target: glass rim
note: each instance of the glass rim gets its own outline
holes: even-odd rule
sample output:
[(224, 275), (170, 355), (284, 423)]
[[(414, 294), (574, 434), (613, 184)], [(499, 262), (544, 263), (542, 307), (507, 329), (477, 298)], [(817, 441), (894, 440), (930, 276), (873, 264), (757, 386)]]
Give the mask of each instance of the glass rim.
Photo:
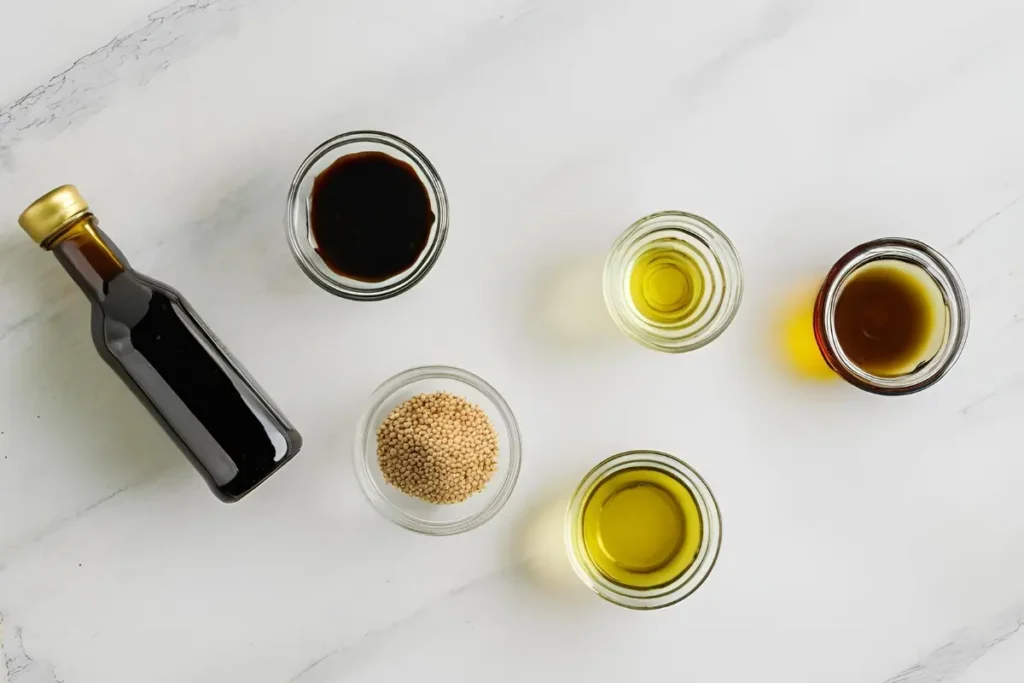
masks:
[[(353, 460), (356, 476), (365, 495), (376, 510), (389, 520), (409, 530), (432, 536), (447, 536), (467, 532), (480, 526), (497, 515), (510, 498), (521, 470), (521, 434), (514, 414), (502, 395), (491, 385), (480, 377), (466, 370), (450, 366), (435, 365), (410, 368), (390, 377), (374, 390), (355, 430)], [(475, 514), (453, 522), (426, 522), (410, 515), (387, 500), (371, 476), (364, 454), (371, 434), (377, 427), (370, 422), (381, 406), (397, 391), (410, 384), (425, 379), (446, 379), (461, 382), (479, 391), (495, 407), (508, 433), (509, 447), (507, 471), (500, 483), (499, 489), (485, 507)]]
[[(937, 251), (924, 243), (913, 239), (892, 237), (873, 240), (853, 248), (840, 258), (830, 270), (820, 288), (815, 303), (813, 324), (816, 341), (826, 363), (847, 382), (863, 390), (880, 395), (907, 395), (928, 388), (945, 376), (957, 361), (966, 343), (970, 320), (969, 302), (965, 286), (951, 263)], [(894, 377), (883, 377), (866, 372), (854, 363), (842, 349), (835, 327), (835, 309), (844, 285), (854, 273), (871, 263), (885, 260), (897, 260), (919, 268), (931, 278), (940, 291), (949, 314), (947, 334), (936, 354), (912, 372)]]
[[(305, 274), (318, 286), (336, 296), (357, 301), (375, 301), (391, 298), (408, 290), (422, 280), (436, 263), (446, 241), (449, 222), (449, 210), (446, 190), (435, 167), (421, 151), (403, 138), (385, 132), (370, 130), (356, 130), (335, 136), (318, 145), (301, 163), (291, 181), (286, 202), (285, 228), (292, 255)], [(305, 238), (300, 227), (305, 224), (300, 213), (304, 211), (300, 190), (315, 165), (326, 157), (349, 145), (377, 145), (382, 152), (397, 151), (399, 160), (406, 161), (411, 160), (419, 176), (426, 181), (427, 189), (436, 207), (435, 221), (422, 257), (409, 269), (393, 277), (378, 283), (360, 282), (333, 272), (319, 257), (310, 256), (300, 246), (300, 240)], [(317, 267), (316, 261), (323, 263), (327, 272)]]
[[(655, 350), (670, 353), (681, 353), (696, 350), (705, 346), (721, 336), (735, 318), (740, 307), (744, 288), (742, 263), (736, 247), (727, 235), (711, 221), (698, 215), (678, 210), (667, 210), (645, 216), (632, 223), (614, 242), (606, 258), (603, 273), (603, 293), (607, 308), (617, 327), (625, 334), (642, 345)], [(723, 292), (716, 308), (693, 325), (682, 328), (683, 334), (675, 334), (679, 329), (657, 326), (642, 318), (623, 291), (624, 278), (631, 267), (633, 252), (639, 243), (659, 233), (698, 248), (703, 247), (715, 259), (713, 264), (722, 283)]]
[[(565, 513), (564, 541), (573, 570), (585, 585), (600, 597), (619, 606), (636, 610), (651, 610), (664, 608), (676, 604), (694, 593), (707, 579), (717, 562), (722, 542), (722, 526), (721, 513), (716, 499), (706, 481), (684, 461), (668, 453), (655, 450), (631, 450), (612, 455), (594, 466), (581, 481), (574, 492)], [(702, 527), (701, 545), (696, 558), (681, 574), (666, 584), (649, 588), (638, 589), (622, 586), (607, 579), (581, 549), (583, 544), (580, 516), (583, 507), (596, 486), (612, 474), (642, 466), (664, 473), (682, 484), (694, 497), (701, 515)]]

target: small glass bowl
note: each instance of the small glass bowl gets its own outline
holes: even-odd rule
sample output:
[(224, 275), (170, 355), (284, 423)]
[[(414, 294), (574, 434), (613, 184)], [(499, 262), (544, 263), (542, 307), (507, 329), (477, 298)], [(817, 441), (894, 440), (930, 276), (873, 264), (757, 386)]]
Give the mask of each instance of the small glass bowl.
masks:
[[(884, 238), (862, 244), (848, 252), (835, 264), (826, 277), (816, 299), (813, 321), (815, 338), (820, 351), (827, 364), (848, 383), (868, 392), (884, 395), (906, 395), (928, 388), (946, 375), (958, 359), (966, 343), (970, 315), (967, 291), (956, 270), (941, 254), (922, 242), (903, 238)], [(917, 268), (932, 280), (941, 293), (944, 305), (942, 343), (932, 357), (920, 363), (913, 371), (894, 377), (876, 376), (857, 366), (842, 349), (835, 327), (835, 310), (844, 287), (852, 275), (868, 264), (890, 260), (898, 261)]]
[[(742, 296), (743, 286), (742, 268), (737, 251), (727, 236), (712, 223), (696, 215), (678, 211), (666, 211), (647, 216), (637, 221), (617, 239), (608, 255), (603, 271), (603, 288), (606, 305), (616, 325), (628, 336), (645, 346), (660, 351), (674, 353), (692, 351), (708, 344), (724, 332), (737, 313)], [(660, 324), (647, 319), (637, 309), (630, 294), (630, 279), (636, 260), (657, 242), (685, 253), (699, 264), (705, 283), (705, 291), (697, 317), (686, 321), (684, 325)]]
[[(429, 366), (407, 370), (386, 381), (372, 394), (369, 405), (356, 430), (354, 457), (356, 475), (368, 499), (381, 514), (398, 524), (411, 530), (430, 535), (452, 535), (468, 531), (481, 525), (496, 515), (508, 500), (515, 486), (520, 469), (521, 455), (520, 433), (514, 415), (500, 394), (484, 380), (468, 371), (446, 366)], [(462, 397), (481, 408), (488, 416), (498, 435), (499, 447), (497, 470), (484, 489), (463, 502), (449, 505), (433, 504), (407, 495), (384, 480), (377, 454), (377, 429), (392, 410), (405, 401), (417, 395), (442, 391)]]
[[(571, 564), (581, 580), (599, 596), (619, 606), (639, 610), (659, 609), (678, 603), (698, 589), (708, 577), (717, 560), (721, 544), (721, 518), (718, 505), (708, 485), (688, 464), (669, 454), (657, 451), (637, 450), (614, 455), (595, 466), (584, 478), (576, 490), (566, 512), (565, 541)], [(693, 562), (682, 574), (666, 584), (649, 588), (631, 588), (608, 580), (586, 553), (583, 531), (582, 514), (585, 504), (598, 486), (608, 478), (622, 471), (636, 468), (652, 469), (664, 473), (684, 485), (694, 497), (701, 518), (702, 534), (700, 545)]]
[[(291, 250), (300, 267), (313, 282), (330, 293), (353, 300), (368, 301), (387, 299), (406, 291), (423, 279), (437, 261), (447, 236), (449, 213), (446, 191), (435, 168), (419, 150), (405, 140), (386, 133), (373, 131), (354, 131), (331, 138), (315, 149), (301, 164), (292, 181), (287, 198), (286, 229)], [(315, 240), (310, 227), (309, 215), (313, 188), (316, 177), (339, 158), (360, 152), (381, 152), (410, 165), (428, 191), (432, 211), (435, 217), (426, 246), (417, 261), (408, 269), (389, 279), (379, 282), (365, 282), (346, 277), (332, 270), (317, 253)]]

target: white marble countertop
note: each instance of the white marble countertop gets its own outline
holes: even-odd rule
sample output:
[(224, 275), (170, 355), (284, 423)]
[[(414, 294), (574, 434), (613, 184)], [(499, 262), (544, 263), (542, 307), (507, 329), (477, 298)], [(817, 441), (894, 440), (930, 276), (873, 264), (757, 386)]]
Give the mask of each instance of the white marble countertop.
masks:
[[(182, 0), (160, 8), (156, 0), (0, 4), (0, 369), (0, 667), (9, 683), (261, 683), (430, 680), (643, 680), (868, 683), (1018, 683), (1024, 670), (1024, 507), (1020, 420), (1024, 394), (1024, 104), (1024, 5), (1019, 0), (705, 1), (375, 0)], [(56, 262), (26, 239), (14, 220), (31, 199), (64, 182), (76, 183), (135, 267), (180, 288), (305, 435), (303, 453), (237, 506), (220, 504), (91, 347), (87, 303)], [(970, 290), (973, 318), (967, 350), (947, 379), (923, 394), (889, 400), (791, 374), (773, 351), (785, 292), (820, 276), (848, 247), (885, 234), (918, 237), (944, 252)], [(429, 362), (465, 366), (498, 386), (518, 416), (526, 447), (519, 486), (501, 515), (474, 532), (447, 539), (421, 537), (385, 521), (365, 501), (349, 465), (353, 425), (375, 385), (402, 369)], [(451, 196), (451, 236), (436, 268), (413, 290), (389, 302), (361, 305), (330, 297), (307, 280), (289, 255), (281, 223), (287, 183), (301, 159), (324, 138), (359, 127), (392, 131), (416, 143), (437, 166)], [(596, 461), (618, 451), (642, 446), (676, 452), (707, 477), (723, 508), (724, 544), (718, 567), (697, 594), (668, 610), (637, 614), (608, 605), (564, 577), (557, 545), (556, 503)], [(706, 215), (733, 238), (744, 260), (747, 292), (737, 320), (721, 339), (699, 352), (674, 358), (590, 333), (582, 299), (599, 291), (585, 270), (636, 217), (669, 207)]]

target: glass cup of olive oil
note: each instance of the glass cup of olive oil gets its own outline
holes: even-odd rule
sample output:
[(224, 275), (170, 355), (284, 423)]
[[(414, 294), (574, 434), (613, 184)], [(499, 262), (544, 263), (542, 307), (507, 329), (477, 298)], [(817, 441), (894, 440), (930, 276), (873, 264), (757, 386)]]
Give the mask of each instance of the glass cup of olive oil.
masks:
[(816, 299), (813, 319), (815, 340), (827, 364), (846, 381), (866, 391), (886, 395), (910, 394), (925, 389), (943, 377), (956, 362), (966, 342), (969, 325), (969, 307), (966, 289), (954, 268), (941, 254), (921, 242), (902, 238), (885, 238), (863, 244), (846, 253), (828, 273)]
[(645, 346), (660, 351), (678, 353), (697, 349), (711, 342), (723, 332), (735, 316), (742, 296), (743, 282), (741, 263), (735, 248), (726, 235), (705, 218), (678, 211), (665, 211), (642, 218), (625, 231), (613, 245), (604, 266), (603, 285), (606, 305), (617, 326), (627, 335)]
[(657, 609), (677, 603), (695, 591), (705, 580), (716, 562), (721, 542), (721, 520), (718, 506), (706, 482), (684, 462), (666, 453), (655, 451), (630, 451), (613, 456), (594, 467), (577, 488), (568, 507), (565, 531), (571, 565), (583, 582), (601, 597), (617, 605), (638, 610)]

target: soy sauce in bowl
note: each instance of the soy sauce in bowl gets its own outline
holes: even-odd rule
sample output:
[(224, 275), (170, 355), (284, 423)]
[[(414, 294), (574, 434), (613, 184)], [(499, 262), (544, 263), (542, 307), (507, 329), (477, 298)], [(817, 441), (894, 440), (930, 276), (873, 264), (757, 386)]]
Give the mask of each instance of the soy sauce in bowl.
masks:
[(427, 246), (435, 217), (427, 189), (411, 165), (384, 152), (368, 151), (342, 156), (316, 176), (313, 186), (309, 214), (311, 231), (317, 253), (326, 265), (337, 274), (362, 282), (375, 283), (384, 281), (412, 268)]
[(399, 295), (419, 283), (436, 264), (447, 238), (449, 215), (447, 193), (435, 167), (420, 150), (404, 139), (388, 133), (364, 130), (345, 133), (327, 140), (311, 152), (300, 165), (290, 185), (286, 206), (285, 228), (289, 245), (298, 265), (314, 284), (334, 295), (356, 301), (380, 301)]

